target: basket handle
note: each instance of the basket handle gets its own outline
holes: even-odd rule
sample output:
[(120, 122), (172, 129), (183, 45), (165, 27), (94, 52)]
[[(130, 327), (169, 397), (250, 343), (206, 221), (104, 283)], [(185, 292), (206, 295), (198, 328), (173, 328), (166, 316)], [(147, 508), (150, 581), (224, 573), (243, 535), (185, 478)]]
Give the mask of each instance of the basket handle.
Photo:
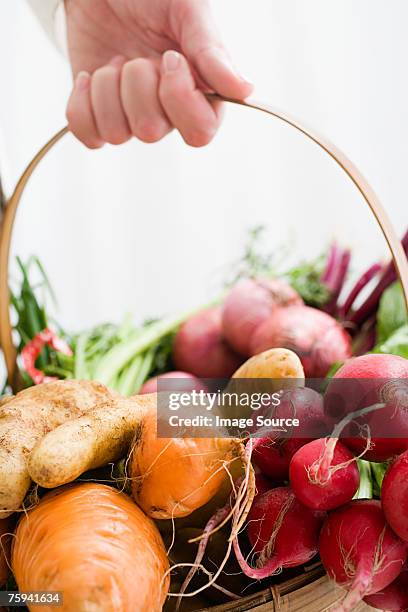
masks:
[[(297, 130), (321, 147), (339, 166), (348, 176), (360, 192), (375, 218), (385, 238), (391, 252), (397, 273), (401, 282), (408, 310), (408, 261), (399, 239), (386, 212), (375, 193), (355, 165), (336, 147), (330, 142), (291, 117), (268, 105), (250, 100), (240, 101), (221, 97), (217, 95), (211, 95), (211, 97), (259, 111), (279, 119)], [(65, 127), (51, 138), (37, 154), (29, 164), (18, 182), (14, 192), (7, 203), (2, 222), (0, 238), (0, 343), (4, 354), (8, 375), (8, 379), (13, 388), (18, 387), (16, 361), (16, 350), (13, 344), (9, 305), (10, 305), (10, 292), (8, 282), (8, 275), (11, 239), (16, 214), (19, 203), (28, 181), (38, 164), (48, 152), (69, 130)]]

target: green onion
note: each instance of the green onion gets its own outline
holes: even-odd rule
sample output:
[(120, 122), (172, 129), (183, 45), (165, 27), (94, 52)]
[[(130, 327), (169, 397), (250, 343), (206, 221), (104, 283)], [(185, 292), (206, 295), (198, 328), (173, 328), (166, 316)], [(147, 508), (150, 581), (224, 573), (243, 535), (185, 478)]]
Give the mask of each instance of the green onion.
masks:
[(155, 354), (155, 349), (150, 349), (144, 357), (142, 365), (140, 369), (137, 377), (134, 382), (134, 386), (133, 393), (137, 393), (147, 378), (152, 367), (153, 361)]
[(125, 396), (129, 396), (135, 392), (136, 384), (137, 379), (141, 368), (143, 363), (143, 359), (142, 355), (137, 355), (131, 362), (124, 370), (121, 375), (115, 388), (116, 391)]
[(115, 378), (132, 358), (148, 349), (157, 343), (165, 336), (179, 327), (180, 325), (191, 314), (190, 312), (178, 317), (165, 318), (150, 324), (141, 332), (137, 333), (126, 342), (114, 346), (99, 362), (94, 373), (94, 378), (103, 384), (107, 384)]

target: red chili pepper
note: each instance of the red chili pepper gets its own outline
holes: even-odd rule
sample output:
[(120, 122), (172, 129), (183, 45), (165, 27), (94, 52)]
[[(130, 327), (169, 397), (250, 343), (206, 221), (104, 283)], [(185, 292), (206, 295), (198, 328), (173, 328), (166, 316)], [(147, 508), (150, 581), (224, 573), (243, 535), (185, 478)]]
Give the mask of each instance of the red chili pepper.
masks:
[(47, 383), (58, 379), (55, 377), (51, 377), (47, 376), (41, 371), (35, 367), (35, 362), (45, 345), (48, 345), (56, 351), (68, 356), (72, 356), (72, 351), (68, 344), (51, 330), (47, 328), (35, 335), (33, 339), (27, 343), (21, 351), (21, 355), (23, 366), (26, 371), (30, 376), (35, 384)]

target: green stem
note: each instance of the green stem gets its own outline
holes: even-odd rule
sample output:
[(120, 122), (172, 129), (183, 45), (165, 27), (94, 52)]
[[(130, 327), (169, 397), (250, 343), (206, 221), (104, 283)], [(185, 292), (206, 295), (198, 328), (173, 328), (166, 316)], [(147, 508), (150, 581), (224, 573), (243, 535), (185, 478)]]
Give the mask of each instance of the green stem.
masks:
[(126, 396), (130, 396), (134, 392), (135, 388), (135, 383), (137, 379), (139, 372), (143, 364), (143, 358), (141, 355), (137, 355), (129, 364), (121, 375), (119, 380), (115, 388), (121, 395)]
[(72, 376), (72, 372), (63, 368), (57, 366), (51, 365), (46, 365), (43, 369), (42, 371), (48, 376), (54, 376), (58, 378), (67, 379), (71, 378)]
[[(108, 384), (126, 365), (132, 358), (148, 349), (162, 338), (176, 329), (193, 313), (191, 311), (180, 316), (172, 318), (166, 318), (151, 324), (143, 331), (125, 343), (113, 347), (100, 361), (94, 373), (94, 379), (104, 384)], [(193, 312), (197, 312), (196, 308)]]
[(371, 463), (371, 471), (379, 490), (380, 491), (381, 491), (382, 483), (386, 472), (388, 468), (388, 464), (386, 463), (373, 463), (375, 462)]
[(356, 494), (353, 499), (373, 499), (373, 489), (371, 475), (370, 462), (360, 459), (357, 462), (360, 474), (360, 483), (359, 488)]
[(155, 351), (154, 347), (147, 352), (145, 356), (141, 367), (139, 371), (138, 375), (135, 380), (133, 390), (129, 394), (138, 392), (148, 376), (151, 369), (154, 357)]

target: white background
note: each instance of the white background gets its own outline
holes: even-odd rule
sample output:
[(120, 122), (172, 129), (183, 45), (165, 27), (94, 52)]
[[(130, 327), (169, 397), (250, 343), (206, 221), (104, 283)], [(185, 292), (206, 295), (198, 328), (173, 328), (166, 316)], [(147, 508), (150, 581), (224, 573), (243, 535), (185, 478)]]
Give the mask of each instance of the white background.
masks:
[[(145, 145), (136, 142), (91, 153), (69, 136), (43, 163), (33, 179), (18, 214), (13, 249), (15, 255), (39, 254), (48, 270), (60, 301), (59, 320), (72, 331), (106, 319), (118, 320), (128, 310), (137, 318), (169, 312), (205, 301), (223, 277), (225, 266), (239, 255), (247, 228), (261, 222), (268, 226), (267, 244), (271, 250), (289, 239), (298, 257), (316, 254), (334, 236), (353, 248), (355, 273), (375, 258), (387, 256), (384, 243), (357, 194), (335, 167), (316, 147), (274, 120), (244, 109), (228, 109), (226, 120), (217, 140), (205, 150), (190, 150), (175, 133), (158, 145)], [(408, 99), (407, 76), (408, 44), (408, 2), (402, 0), (215, 0), (212, 6), (236, 65), (256, 83), (256, 96), (295, 115), (334, 141), (362, 170), (382, 200), (401, 235), (408, 224)], [(0, 0), (0, 51), (1, 73), (0, 118), (0, 167), (7, 192), (11, 190), (22, 169), (46, 139), (64, 124), (64, 110), (71, 83), (68, 63), (51, 44), (23, 0)]]

